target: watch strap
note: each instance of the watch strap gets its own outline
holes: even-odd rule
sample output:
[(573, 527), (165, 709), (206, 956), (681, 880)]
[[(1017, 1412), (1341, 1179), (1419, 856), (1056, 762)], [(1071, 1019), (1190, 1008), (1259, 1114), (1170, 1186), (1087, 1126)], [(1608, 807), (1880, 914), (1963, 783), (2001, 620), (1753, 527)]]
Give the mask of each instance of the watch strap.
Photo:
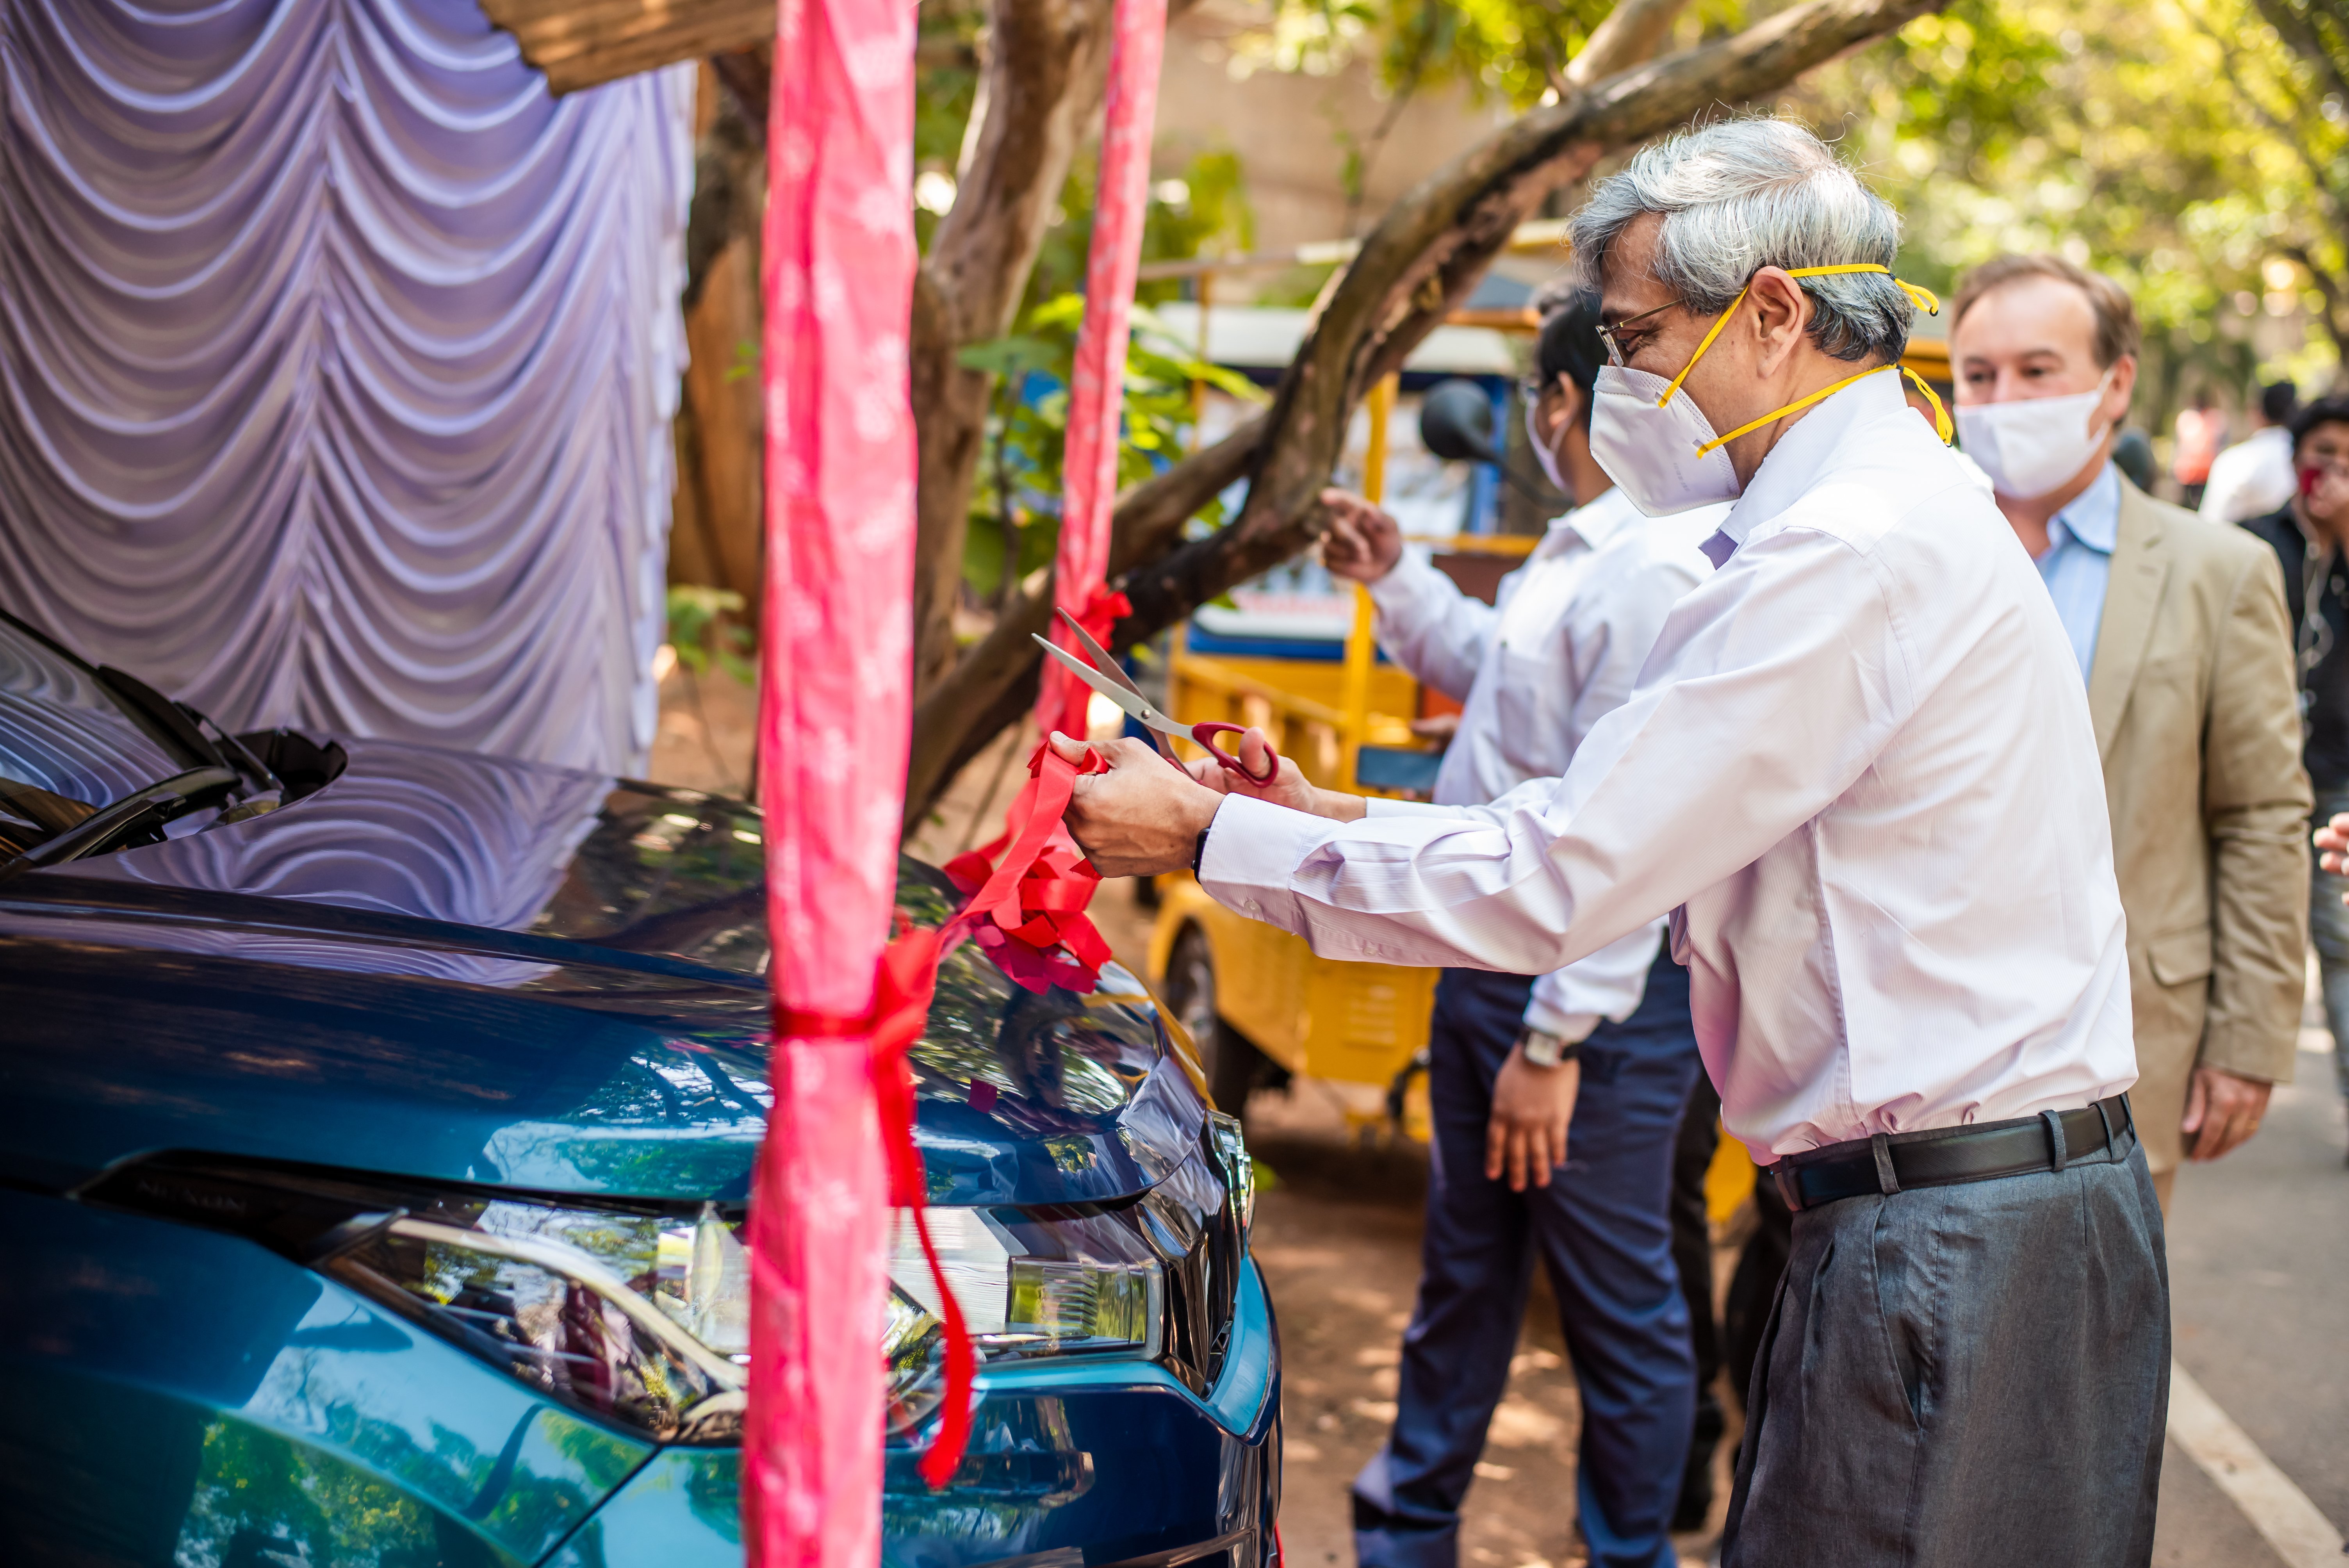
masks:
[(1581, 1042), (1568, 1040), (1557, 1035), (1526, 1026), (1520, 1031), (1516, 1045), (1526, 1061), (1536, 1066), (1548, 1068), (1560, 1066), (1578, 1054)]

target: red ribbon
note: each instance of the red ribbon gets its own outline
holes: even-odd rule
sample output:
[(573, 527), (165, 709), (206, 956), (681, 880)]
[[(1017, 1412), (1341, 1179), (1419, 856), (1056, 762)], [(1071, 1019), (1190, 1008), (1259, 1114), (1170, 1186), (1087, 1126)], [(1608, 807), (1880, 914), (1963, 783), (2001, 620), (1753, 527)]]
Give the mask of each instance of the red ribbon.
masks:
[(1080, 762), (1071, 763), (1043, 742), (1029, 760), (1030, 779), (1007, 814), (1006, 832), (992, 842), (947, 862), (947, 875), (971, 898), (952, 926), (964, 926), (1016, 983), (1038, 994), (1055, 985), (1081, 994), (1092, 991), (1112, 950), (1084, 913), (1101, 879), (1061, 821), (1078, 776), (1106, 771), (1107, 762), (1089, 748)]
[(873, 1011), (862, 1016), (843, 1016), (779, 1006), (774, 1014), (777, 1039), (865, 1037), (892, 1207), (909, 1210), (934, 1287), (941, 1302), (947, 1349), (946, 1380), (938, 1434), (918, 1464), (919, 1472), (933, 1489), (949, 1480), (967, 1448), (977, 1357), (962, 1310), (946, 1275), (926, 1220), (926, 1180), (920, 1150), (915, 1140), (916, 1090), (906, 1052), (926, 1026), (939, 965), (955, 925), (934, 931), (914, 929), (900, 917), (898, 934), (885, 948), (877, 962)]
[(1061, 820), (1078, 776), (1106, 771), (1108, 764), (1090, 748), (1077, 764), (1061, 758), (1047, 743), (1030, 759), (1030, 780), (1008, 812), (1006, 834), (949, 863), (948, 875), (972, 898), (950, 923), (935, 932), (902, 926), (879, 957), (873, 1014), (856, 1019), (778, 1009), (778, 1034), (806, 1039), (869, 1034), (870, 1063), (894, 1207), (908, 1209), (942, 1309), (947, 1347), (946, 1381), (937, 1435), (919, 1462), (919, 1472), (933, 1489), (947, 1484), (968, 1447), (977, 1357), (964, 1315), (945, 1274), (926, 1221), (926, 1180), (915, 1132), (916, 1093), (906, 1054), (926, 1026), (941, 960), (968, 934), (1018, 983), (1038, 993), (1055, 984), (1081, 993), (1093, 990), (1111, 950), (1083, 913), (1101, 877), (1083, 859)]
[(946, 1380), (938, 1434), (918, 1464), (919, 1472), (932, 1488), (944, 1487), (957, 1467), (968, 1444), (976, 1356), (961, 1308), (945, 1274), (926, 1221), (926, 1181), (921, 1154), (914, 1138), (916, 1096), (905, 1053), (926, 1026), (947, 933), (903, 928), (880, 956), (869, 1050), (876, 1105), (889, 1171), (891, 1205), (909, 1210), (932, 1282), (942, 1305), (947, 1351)]

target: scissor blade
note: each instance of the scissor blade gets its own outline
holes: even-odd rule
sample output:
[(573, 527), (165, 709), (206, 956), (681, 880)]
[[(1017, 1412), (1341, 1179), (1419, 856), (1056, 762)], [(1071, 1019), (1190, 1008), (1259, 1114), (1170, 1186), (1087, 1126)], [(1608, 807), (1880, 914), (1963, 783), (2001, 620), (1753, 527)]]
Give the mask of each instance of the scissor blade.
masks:
[[(1141, 695), (1140, 687), (1125, 672), (1122, 665), (1091, 636), (1082, 624), (1063, 608), (1056, 608), (1056, 614), (1076, 637), (1095, 668), (1137, 696)], [(1152, 741), (1160, 754), (1179, 769), (1188, 771), (1166, 738), (1171, 729), (1162, 729), (1146, 718), (1142, 721), (1150, 728)]]
[(1139, 693), (1138, 685), (1123, 671), (1122, 664), (1097, 642), (1091, 635), (1078, 620), (1063, 608), (1056, 611), (1060, 619), (1073, 634), (1094, 668), (1130, 690)]
[(1139, 694), (1115, 683), (1108, 677), (1040, 635), (1031, 634), (1044, 652), (1079, 676), (1092, 690), (1114, 702), (1123, 712), (1153, 729), (1166, 729), (1170, 724)]

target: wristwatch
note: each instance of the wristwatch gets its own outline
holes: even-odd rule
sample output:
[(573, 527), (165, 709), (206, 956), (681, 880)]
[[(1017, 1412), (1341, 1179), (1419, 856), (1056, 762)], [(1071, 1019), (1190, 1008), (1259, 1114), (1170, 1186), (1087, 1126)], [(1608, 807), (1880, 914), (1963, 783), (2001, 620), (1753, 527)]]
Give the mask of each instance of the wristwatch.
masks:
[(1575, 1057), (1578, 1052), (1581, 1041), (1568, 1040), (1560, 1036), (1527, 1026), (1521, 1029), (1516, 1042), (1516, 1048), (1529, 1064), (1544, 1068), (1556, 1068)]

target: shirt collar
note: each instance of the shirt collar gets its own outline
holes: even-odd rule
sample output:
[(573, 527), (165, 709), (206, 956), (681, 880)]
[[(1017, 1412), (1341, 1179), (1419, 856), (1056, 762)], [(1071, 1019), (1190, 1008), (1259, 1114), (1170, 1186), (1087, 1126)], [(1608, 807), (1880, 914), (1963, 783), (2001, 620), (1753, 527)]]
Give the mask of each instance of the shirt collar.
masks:
[(1552, 521), (1546, 543), (1554, 549), (1561, 535), (1572, 534), (1595, 552), (1627, 523), (1643, 518), (1620, 487), (1612, 487), (1597, 499)]
[[(2120, 477), (2117, 467), (2108, 461), (2090, 486), (2050, 520), (2051, 537), (2058, 525), (2075, 541), (2103, 554), (2110, 555), (2116, 547), (2118, 514), (2121, 501)], [(2050, 548), (2061, 546), (2058, 540)]]
[(1819, 481), (1831, 464), (1835, 450), (1856, 428), (1876, 418), (1908, 411), (1897, 369), (1888, 366), (1884, 373), (1868, 375), (1811, 407), (1775, 444), (1733, 505), (1719, 531), (1700, 546), (1718, 568), (1744, 542), (1753, 527), (1784, 511)]

